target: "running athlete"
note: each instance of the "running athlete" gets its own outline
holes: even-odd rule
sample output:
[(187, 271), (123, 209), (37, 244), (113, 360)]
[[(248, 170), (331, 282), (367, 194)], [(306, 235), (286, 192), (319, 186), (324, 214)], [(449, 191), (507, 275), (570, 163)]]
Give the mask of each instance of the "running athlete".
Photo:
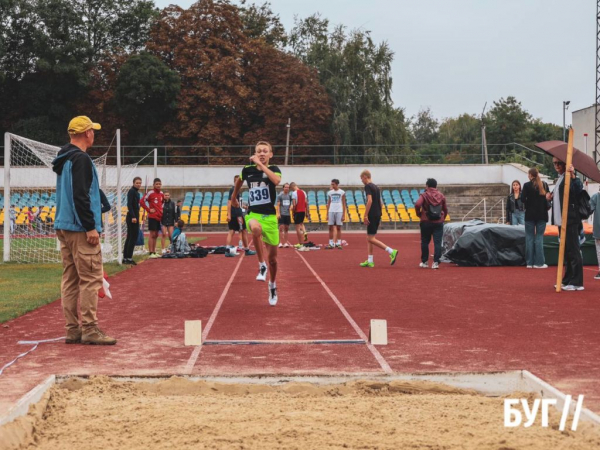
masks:
[(159, 178), (155, 178), (153, 182), (153, 190), (145, 194), (140, 200), (140, 204), (149, 214), (148, 227), (150, 231), (150, 234), (148, 242), (149, 252), (150, 253), (149, 258), (159, 258), (160, 256), (156, 254), (156, 245), (159, 231), (161, 228), (161, 222), (163, 213), (164, 193), (161, 191), (162, 183)]
[[(275, 306), (278, 300), (276, 284), (277, 264), (277, 247), (279, 243), (278, 223), (275, 206), (276, 194), (276, 186), (281, 182), (281, 171), (277, 166), (269, 165), (269, 161), (273, 156), (272, 146), (267, 142), (261, 141), (256, 144), (255, 153), (250, 159), (252, 164), (244, 167), (239, 178), (235, 183), (234, 191), (230, 197), (232, 207), (239, 207), (238, 195), (243, 182), (247, 182), (249, 189), (249, 213), (245, 216), (246, 224), (253, 236), (259, 264), (259, 272), (256, 278), (259, 281), (265, 281), (269, 268), (269, 305)], [(265, 243), (268, 260), (268, 268), (265, 262), (264, 254), (265, 248), (261, 245), (261, 241)]]

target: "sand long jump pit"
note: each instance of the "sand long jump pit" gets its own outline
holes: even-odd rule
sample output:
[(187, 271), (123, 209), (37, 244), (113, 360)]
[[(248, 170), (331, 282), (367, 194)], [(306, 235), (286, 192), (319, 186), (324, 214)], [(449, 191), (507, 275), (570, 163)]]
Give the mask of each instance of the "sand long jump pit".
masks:
[(235, 449), (332, 449), (352, 448), (371, 449), (600, 449), (600, 425), (582, 419), (575, 432), (571, 430), (572, 418), (567, 419), (564, 430), (560, 431), (561, 413), (550, 409), (547, 427), (542, 426), (540, 414), (531, 426), (506, 427), (504, 421), (504, 400), (509, 397), (524, 398), (532, 406), (536, 395), (528, 391), (500, 396), (486, 396), (477, 391), (426, 380), (383, 377), (374, 379), (321, 377), (203, 379), (174, 377), (165, 379), (135, 379), (93, 377), (59, 379), (41, 395), (41, 400), (29, 407), (29, 413), (0, 427), (0, 449), (75, 449), (89, 448), (106, 449), (193, 449), (212, 448)]

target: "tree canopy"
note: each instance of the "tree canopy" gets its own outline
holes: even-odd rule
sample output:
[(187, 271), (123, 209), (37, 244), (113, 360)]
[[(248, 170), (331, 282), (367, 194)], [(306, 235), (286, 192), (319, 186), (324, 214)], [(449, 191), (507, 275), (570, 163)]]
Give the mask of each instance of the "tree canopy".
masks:
[[(97, 135), (98, 144), (109, 144), (114, 129), (123, 128), (123, 141), (130, 145), (169, 145), (175, 154), (203, 156), (205, 146), (250, 145), (263, 138), (279, 145), (285, 144), (288, 118), (291, 122), (291, 145), (314, 146), (302, 151), (338, 162), (421, 162), (470, 161), (463, 155), (480, 152), (482, 118), (467, 114), (439, 120), (428, 107), (409, 119), (401, 106), (392, 103), (393, 80), (391, 70), (394, 53), (386, 42), (375, 42), (368, 30), (349, 30), (342, 25), (334, 25), (318, 14), (296, 19), (292, 30), (286, 30), (269, 2), (254, 3), (250, 0), (200, 0), (186, 9), (172, 5), (159, 11), (151, 0), (0, 0), (0, 128), (52, 144), (64, 144), (68, 120), (75, 115), (88, 115), (103, 125), (104, 132)], [(527, 146), (535, 141), (560, 138), (560, 127), (533, 118), (516, 98), (510, 96), (497, 100), (484, 118), (489, 146), (493, 161), (524, 157), (523, 150), (510, 145), (514, 142)], [(212, 153), (228, 163), (225, 153), (217, 148)]]

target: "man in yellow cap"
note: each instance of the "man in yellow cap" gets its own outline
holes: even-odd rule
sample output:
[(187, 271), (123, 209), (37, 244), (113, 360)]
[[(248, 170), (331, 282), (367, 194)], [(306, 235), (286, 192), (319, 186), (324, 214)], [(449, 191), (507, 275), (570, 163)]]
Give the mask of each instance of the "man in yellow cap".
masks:
[[(101, 130), (100, 124), (94, 123), (86, 116), (78, 116), (71, 120), (68, 127), (70, 143), (61, 148), (53, 162), (53, 170), (57, 173), (56, 212), (54, 227), (61, 245), (61, 252), (63, 263), (63, 273), (61, 287), (62, 306), (66, 322), (67, 335), (65, 342), (69, 344), (115, 345), (116, 340), (106, 335), (98, 328), (97, 313), (98, 293), (103, 283), (103, 270), (101, 249), (99, 239), (102, 231), (100, 190), (97, 172), (90, 157), (86, 152), (94, 143), (94, 130)], [(77, 307), (79, 298), (80, 303), (81, 319), (81, 328), (79, 324)]]

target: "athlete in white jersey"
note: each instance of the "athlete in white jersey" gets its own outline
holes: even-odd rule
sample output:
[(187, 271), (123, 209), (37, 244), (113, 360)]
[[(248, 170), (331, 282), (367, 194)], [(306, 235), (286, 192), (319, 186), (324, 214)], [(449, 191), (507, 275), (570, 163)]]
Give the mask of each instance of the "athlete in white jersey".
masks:
[(346, 199), (345, 192), (341, 189), (339, 189), (339, 180), (334, 178), (331, 182), (331, 189), (328, 193), (327, 212), (329, 231), (329, 244), (324, 248), (331, 249), (335, 248), (342, 249), (342, 226), (346, 219)]

